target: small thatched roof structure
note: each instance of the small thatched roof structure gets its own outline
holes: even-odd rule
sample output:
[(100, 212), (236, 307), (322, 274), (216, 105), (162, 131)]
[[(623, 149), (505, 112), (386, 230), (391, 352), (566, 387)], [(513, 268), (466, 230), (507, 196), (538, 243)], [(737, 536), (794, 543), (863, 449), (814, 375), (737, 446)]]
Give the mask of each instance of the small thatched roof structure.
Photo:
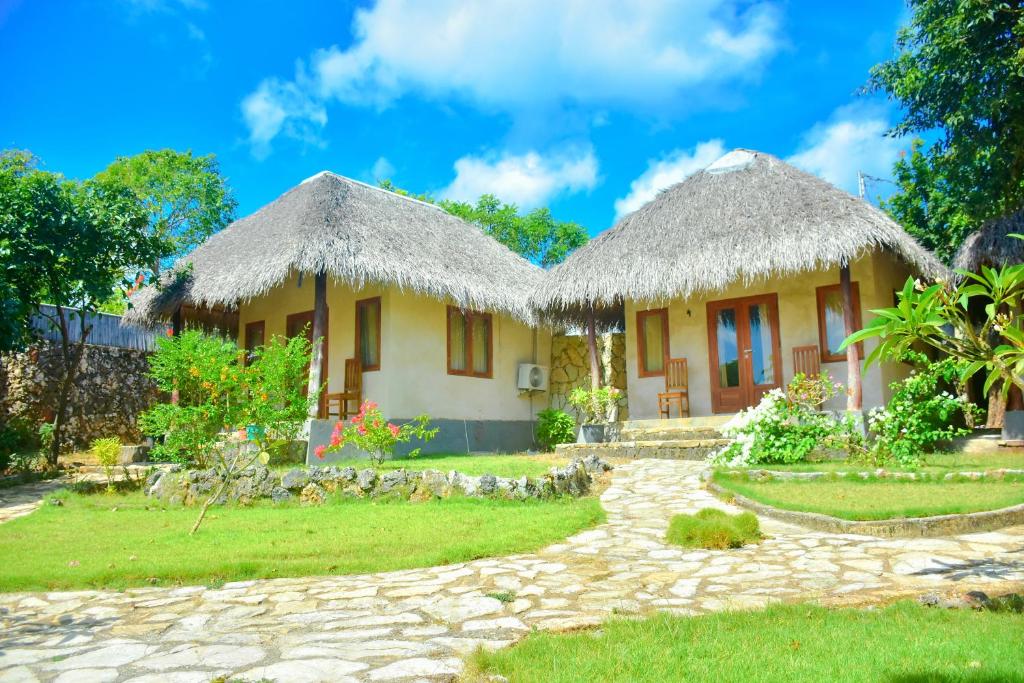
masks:
[(938, 277), (946, 272), (942, 264), (879, 209), (771, 155), (749, 150), (736, 150), (663, 192), (574, 253), (549, 273), (534, 298), (536, 307), (547, 317), (578, 322), (592, 305), (600, 320), (626, 299), (643, 302), (657, 302), (721, 289), (736, 281), (751, 282), (764, 277), (843, 265), (852, 262), (872, 247), (890, 250), (921, 274)]
[(167, 318), (179, 304), (211, 310), (229, 309), (266, 293), (296, 272), (310, 274), (324, 271), (336, 281), (355, 288), (374, 282), (432, 296), (465, 308), (506, 313), (528, 322), (534, 320), (528, 297), (542, 278), (542, 271), (477, 228), (433, 205), (327, 172), (323, 172), (298, 185), (258, 211), (229, 225), (176, 264), (160, 289), (145, 287), (132, 298), (131, 322)]
[(987, 221), (980, 229), (967, 237), (956, 255), (954, 262), (955, 268), (976, 272), (983, 266), (994, 267), (1024, 263), (1024, 240), (1011, 237), (1011, 233), (1024, 235), (1024, 208), (1014, 213)]

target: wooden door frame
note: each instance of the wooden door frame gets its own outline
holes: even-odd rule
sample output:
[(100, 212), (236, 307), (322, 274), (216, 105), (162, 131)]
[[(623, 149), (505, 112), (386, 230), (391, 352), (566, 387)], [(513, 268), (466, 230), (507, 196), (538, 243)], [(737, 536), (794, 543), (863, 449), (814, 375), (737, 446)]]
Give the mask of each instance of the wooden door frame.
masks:
[(735, 308), (737, 312), (736, 324), (737, 344), (740, 383), (739, 387), (742, 401), (747, 406), (752, 405), (755, 387), (762, 387), (767, 385), (754, 385), (752, 381), (752, 361), (749, 319), (747, 308), (750, 304), (769, 304), (769, 323), (771, 327), (774, 378), (775, 382), (771, 387), (782, 387), (781, 329), (779, 320), (778, 293), (765, 294), (710, 301), (706, 303), (708, 346), (708, 363), (712, 413), (722, 413), (721, 388), (716, 380), (718, 367), (717, 311), (724, 309)]
[[(322, 361), (322, 380), (326, 386), (330, 379), (329, 370), (329, 307), (326, 312), (326, 323), (324, 333), (324, 345)], [(309, 310), (286, 315), (285, 335), (288, 339), (288, 333), (294, 321), (299, 320), (303, 320), (308, 323), (310, 338), (312, 335), (312, 330), (313, 318), (315, 311), (311, 309)], [(326, 397), (328, 392), (326, 388), (322, 391), (318, 401), (318, 413), (320, 417), (325, 417), (327, 404)]]

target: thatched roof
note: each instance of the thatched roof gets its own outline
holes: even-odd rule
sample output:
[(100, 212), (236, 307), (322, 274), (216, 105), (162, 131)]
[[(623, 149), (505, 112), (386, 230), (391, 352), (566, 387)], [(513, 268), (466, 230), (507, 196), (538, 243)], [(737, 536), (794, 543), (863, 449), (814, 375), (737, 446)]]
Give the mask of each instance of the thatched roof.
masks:
[(996, 267), (1024, 263), (1024, 241), (1010, 236), (1012, 234), (1024, 234), (1024, 208), (1014, 213), (987, 221), (979, 230), (967, 237), (958, 252), (954, 261), (955, 268), (976, 272), (983, 266)]
[(507, 313), (527, 322), (534, 318), (528, 299), (542, 276), (542, 271), (472, 225), (430, 204), (327, 172), (323, 172), (298, 185), (258, 211), (227, 226), (173, 266), (173, 272), (187, 274), (159, 291), (152, 287), (144, 288), (133, 297), (129, 321), (144, 321), (167, 317), (178, 304), (190, 304), (198, 308), (231, 308), (264, 294), (297, 272), (309, 274), (326, 271), (333, 280), (355, 288), (368, 284), (393, 285), (408, 291), (429, 295), (466, 308)]
[(944, 266), (879, 209), (769, 154), (737, 149), (705, 169), (661, 192), (658, 196), (573, 253), (548, 274), (533, 300), (546, 316), (576, 321), (592, 305), (599, 315), (627, 299), (643, 302), (657, 302), (721, 289), (736, 281), (751, 282), (763, 277), (836, 266), (854, 261), (867, 250), (881, 247), (892, 252), (924, 276), (945, 275)]

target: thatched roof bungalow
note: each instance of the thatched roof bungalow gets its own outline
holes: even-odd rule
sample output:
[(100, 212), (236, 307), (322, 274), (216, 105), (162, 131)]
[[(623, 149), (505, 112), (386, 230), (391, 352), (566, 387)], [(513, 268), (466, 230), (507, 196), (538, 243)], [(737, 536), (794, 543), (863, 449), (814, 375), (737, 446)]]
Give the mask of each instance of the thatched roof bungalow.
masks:
[(1005, 265), (1024, 263), (1024, 241), (1010, 235), (1024, 235), (1024, 209), (1010, 214), (987, 221), (980, 229), (966, 238), (954, 260), (955, 268), (976, 272), (983, 266), (998, 268)]
[[(362, 397), (376, 401), (388, 417), (401, 420), (427, 412), (443, 432), (430, 446), (447, 452), (523, 448), (531, 446), (534, 405), (517, 387), (518, 365), (543, 359), (549, 353), (550, 337), (535, 330), (529, 295), (539, 284), (543, 271), (471, 225), (433, 205), (324, 171), (300, 184), (256, 212), (229, 225), (175, 265), (163, 289), (145, 288), (134, 297), (130, 320), (171, 319), (178, 310), (199, 318), (235, 312), (240, 346), (253, 347), (276, 335), (311, 334), (326, 339), (322, 371), (330, 396), (358, 388)], [(340, 408), (340, 400), (321, 407), (321, 412)], [(311, 446), (322, 436), (315, 428)]]
[[(787, 383), (796, 370), (822, 367), (839, 379), (847, 378), (846, 356), (837, 349), (845, 335), (847, 307), (855, 325), (869, 309), (892, 305), (893, 293), (910, 274), (932, 277), (946, 273), (942, 265), (879, 209), (771, 155), (750, 150), (736, 150), (670, 188), (577, 251), (549, 273), (533, 300), (544, 318), (583, 322), (592, 313), (599, 320), (624, 305), (630, 414), (634, 419), (659, 415), (658, 394), (666, 392), (665, 370), (671, 359), (686, 358), (689, 413), (695, 416), (732, 412), (755, 403), (766, 390)], [(888, 383), (900, 369), (873, 367), (863, 379), (864, 404), (877, 405), (885, 401)], [(845, 301), (839, 277), (843, 271), (851, 274), (850, 299)]]

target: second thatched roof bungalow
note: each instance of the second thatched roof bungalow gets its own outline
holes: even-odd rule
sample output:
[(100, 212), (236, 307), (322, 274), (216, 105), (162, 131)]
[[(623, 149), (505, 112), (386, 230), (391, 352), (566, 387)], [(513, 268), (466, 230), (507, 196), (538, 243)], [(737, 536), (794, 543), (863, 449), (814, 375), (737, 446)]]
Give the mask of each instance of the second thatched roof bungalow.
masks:
[(880, 405), (888, 399), (888, 384), (906, 372), (898, 363), (872, 367), (860, 377), (863, 362), (838, 349), (848, 332), (859, 327), (870, 309), (893, 305), (894, 293), (910, 274), (932, 277), (946, 272), (942, 265), (880, 210), (766, 153), (738, 149), (660, 194), (575, 253), (549, 273), (534, 301), (546, 317), (582, 323), (611, 318), (625, 310), (628, 409), (632, 420), (661, 416), (658, 393), (668, 393), (665, 370), (685, 368), (687, 375), (667, 383), (685, 385), (688, 405), (666, 405), (672, 418), (682, 409), (692, 416), (726, 415), (757, 403), (766, 390), (785, 385), (797, 371), (827, 370), (834, 379), (847, 383), (852, 396), (833, 399), (830, 409), (859, 408), (861, 391), (864, 407)]
[[(326, 340), (322, 363), (312, 362), (326, 383), (328, 396), (353, 392), (378, 403), (386, 417), (400, 421), (426, 412), (441, 431), (428, 450), (449, 452), (522, 450), (532, 446), (535, 410), (545, 407), (533, 392), (519, 389), (520, 365), (545, 364), (550, 354), (550, 335), (534, 328), (529, 296), (538, 284), (543, 271), (471, 225), (433, 205), (326, 172), (310, 178), (266, 206), (217, 233), (174, 267), (187, 276), (174, 287), (142, 289), (133, 299), (132, 321), (185, 318), (208, 325), (234, 317), (239, 345), (250, 349), (275, 335), (292, 336), (302, 332)], [(309, 449), (327, 441), (332, 417), (313, 422)], [(357, 400), (342, 404), (337, 398), (319, 407), (319, 418), (346, 408), (350, 416), (357, 408)]]

